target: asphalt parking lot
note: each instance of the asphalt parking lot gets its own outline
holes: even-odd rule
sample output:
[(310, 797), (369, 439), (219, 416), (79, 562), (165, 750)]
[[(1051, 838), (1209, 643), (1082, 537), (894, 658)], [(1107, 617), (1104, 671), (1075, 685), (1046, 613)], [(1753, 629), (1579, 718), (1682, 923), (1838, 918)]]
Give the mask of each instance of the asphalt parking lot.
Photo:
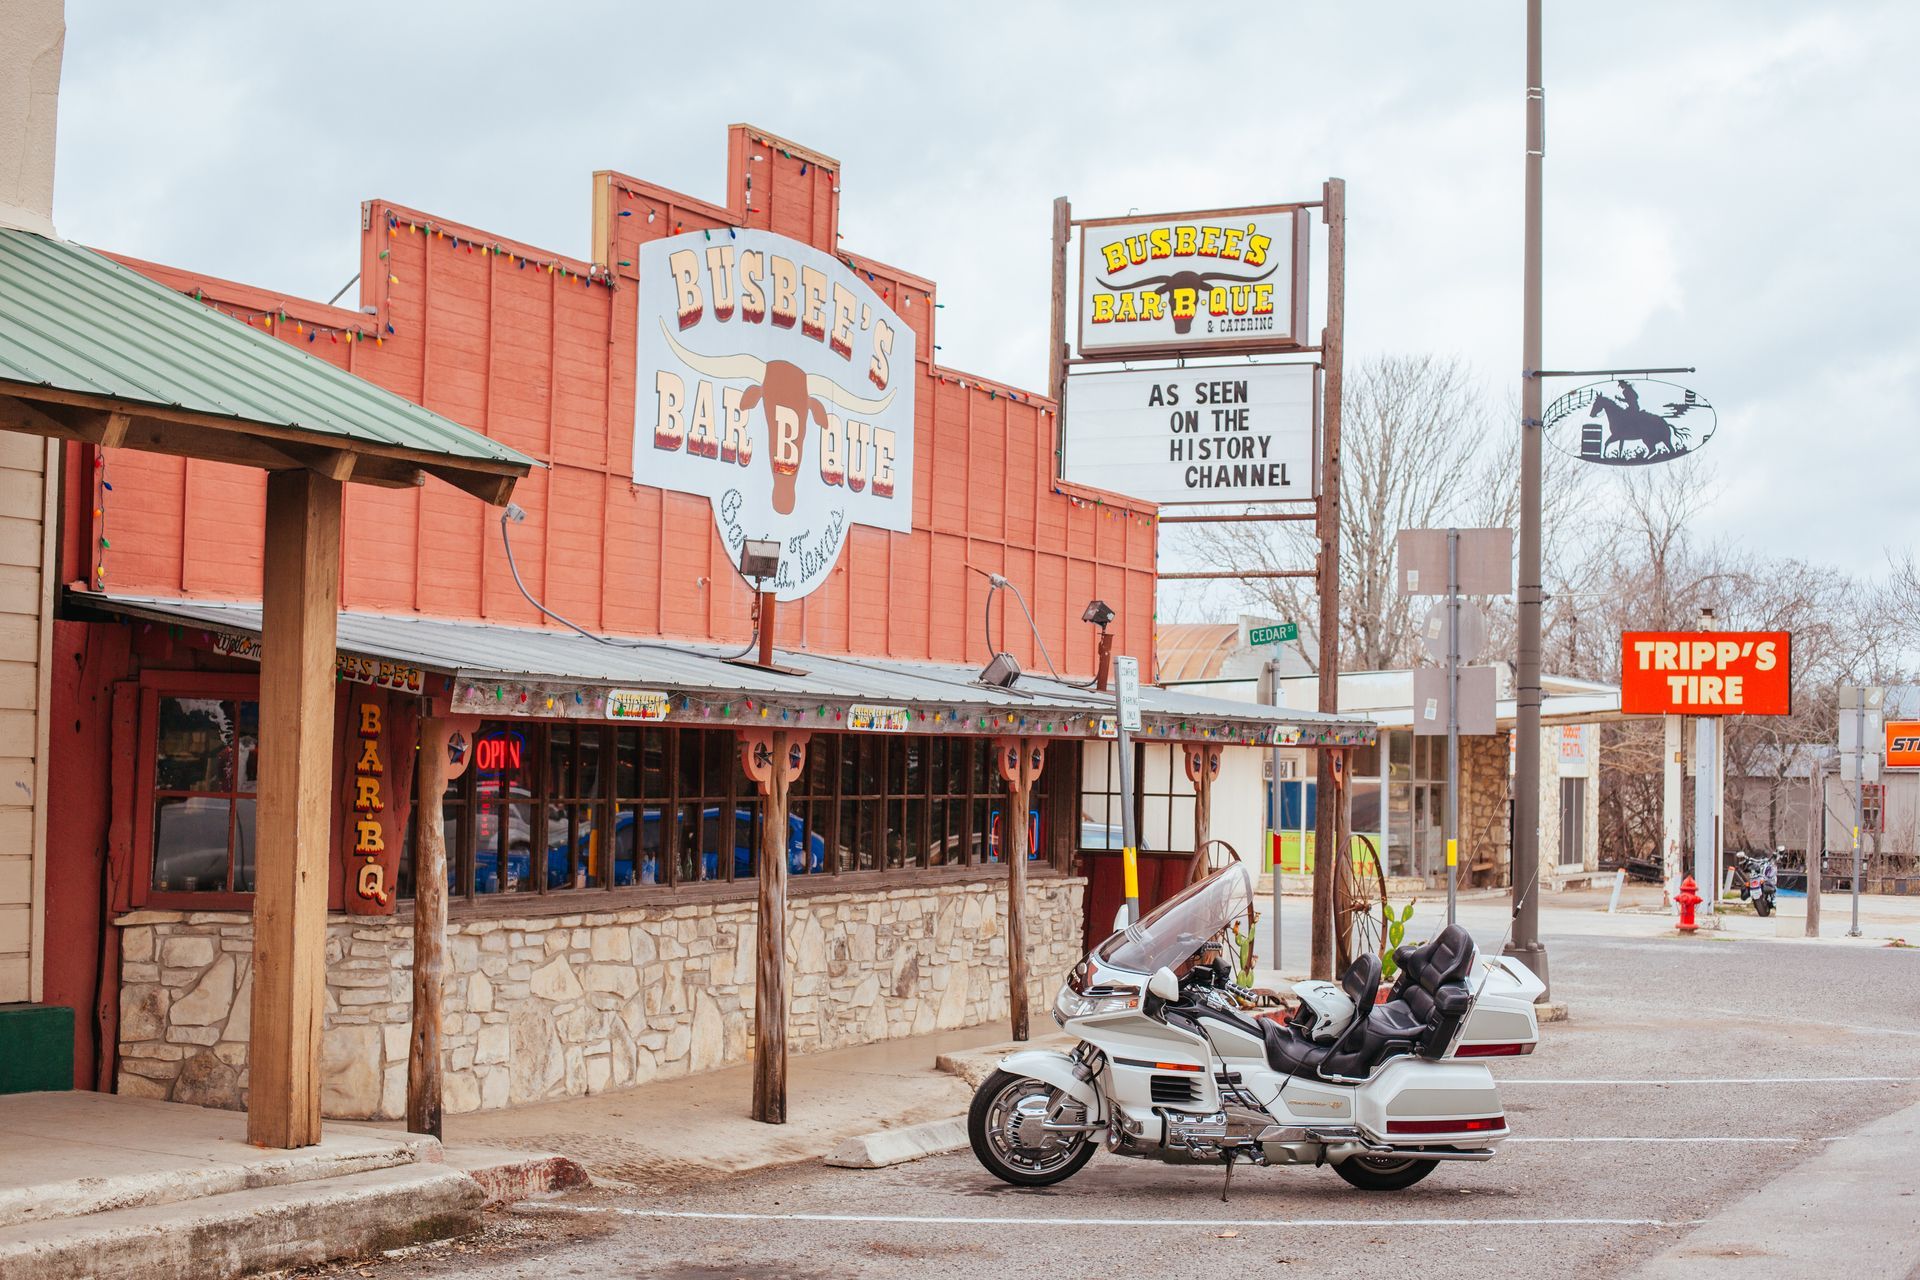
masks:
[(1364, 1195), (1324, 1170), (1239, 1168), (1225, 1204), (1219, 1170), (1171, 1167), (1102, 1155), (1068, 1183), (1045, 1190), (1011, 1189), (988, 1177), (965, 1152), (872, 1172), (797, 1166), (736, 1180), (529, 1206), (513, 1217), (493, 1251), (415, 1255), (386, 1275), (730, 1277), (1212, 1275), (1252, 1268), (1418, 1268), (1421, 1275), (1623, 1275), (1738, 1199), (1801, 1165), (1870, 1122), (1920, 1101), (1920, 953), (1885, 948), (1730, 941), (1572, 938), (1553, 945), (1555, 992), (1573, 1007), (1573, 1021), (1548, 1027), (1540, 1053), (1495, 1067), (1515, 1134), (1491, 1163), (1447, 1166), (1405, 1193)]

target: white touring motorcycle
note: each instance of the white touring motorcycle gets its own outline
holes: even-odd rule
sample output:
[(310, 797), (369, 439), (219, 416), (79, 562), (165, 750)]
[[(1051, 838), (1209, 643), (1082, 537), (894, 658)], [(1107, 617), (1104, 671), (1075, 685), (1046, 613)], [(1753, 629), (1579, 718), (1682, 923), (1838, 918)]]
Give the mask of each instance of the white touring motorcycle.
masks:
[(969, 1134), (976, 1157), (995, 1176), (1022, 1187), (1054, 1184), (1079, 1171), (1101, 1145), (1114, 1154), (1187, 1164), (1221, 1164), (1230, 1183), (1234, 1163), (1327, 1165), (1357, 1189), (1396, 1190), (1413, 1185), (1443, 1161), (1483, 1161), (1509, 1132), (1494, 1080), (1481, 1058), (1532, 1053), (1539, 1037), (1533, 1003), (1544, 988), (1534, 974), (1508, 957), (1479, 964), (1471, 936), (1453, 924), (1428, 943), (1395, 951), (1400, 973), (1388, 1001), (1375, 1005), (1382, 969), (1379, 956), (1359, 957), (1338, 984), (1312, 981), (1294, 987), (1302, 1008), (1285, 1022), (1242, 1013), (1252, 994), (1232, 986), (1220, 947), (1231, 924), (1251, 917), (1253, 883), (1245, 866), (1235, 861), (1177, 895), (1136, 924), (1113, 935), (1076, 967), (1054, 1004), (1054, 1019), (1081, 1041), (1070, 1054), (1039, 1050), (1014, 1053), (982, 1084), (970, 1108)]

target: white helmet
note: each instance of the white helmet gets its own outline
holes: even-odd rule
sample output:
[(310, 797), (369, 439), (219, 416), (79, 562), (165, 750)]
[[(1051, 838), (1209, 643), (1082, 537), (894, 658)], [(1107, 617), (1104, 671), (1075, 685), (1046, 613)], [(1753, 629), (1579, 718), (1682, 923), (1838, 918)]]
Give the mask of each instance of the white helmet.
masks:
[(1314, 980), (1295, 984), (1292, 990), (1302, 1003), (1300, 1019), (1309, 1036), (1315, 1043), (1332, 1044), (1346, 1031), (1355, 1013), (1355, 1003), (1338, 984), (1328, 981)]

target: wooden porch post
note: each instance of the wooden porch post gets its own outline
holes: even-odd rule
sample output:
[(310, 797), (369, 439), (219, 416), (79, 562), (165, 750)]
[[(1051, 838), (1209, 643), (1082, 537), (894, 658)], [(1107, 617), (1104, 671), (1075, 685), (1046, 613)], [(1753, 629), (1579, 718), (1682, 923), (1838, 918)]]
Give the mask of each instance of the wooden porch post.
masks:
[(1209, 862), (1206, 847), (1210, 840), (1211, 791), (1220, 764), (1221, 748), (1200, 744), (1187, 744), (1183, 750), (1186, 773), (1195, 790), (1194, 831), (1194, 854), (1189, 863), (1189, 884), (1196, 883), (1208, 874)]
[(443, 800), (449, 774), (449, 741), (455, 726), (448, 718), (435, 716), (421, 721), (417, 806), (413, 964), (412, 1022), (408, 1062), (407, 1131), (442, 1137), (442, 999), (446, 963), (447, 873)]
[(1045, 743), (1043, 739), (999, 738), (996, 754), (1001, 775), (1007, 786), (1006, 853), (1008, 868), (1007, 943), (1009, 974), (1009, 1010), (1013, 1040), (1022, 1041), (1029, 1039), (1029, 976), (1026, 935), (1027, 864), (1031, 853), (1029, 819), (1032, 788), (1044, 767)]
[(321, 1043), (332, 804), (332, 760), (342, 483), (301, 468), (268, 475), (264, 543), (257, 850), (249, 1078), (248, 1139), (256, 1145), (284, 1149), (312, 1145), (321, 1137), (319, 1061)]
[(768, 1124), (784, 1124), (787, 1118), (786, 1051), (788, 996), (785, 962), (787, 879), (788, 792), (791, 783), (804, 767), (806, 732), (775, 731), (741, 731), (742, 766), (764, 796), (762, 836), (759, 853), (756, 971), (754, 1090), (751, 1118)]
[[(1331, 775), (1334, 783), (1331, 795), (1334, 805), (1331, 821), (1334, 836), (1332, 857), (1345, 859), (1350, 870), (1353, 853), (1353, 844), (1347, 803), (1349, 752), (1343, 748), (1333, 748), (1327, 752), (1331, 759)], [(1354, 957), (1350, 886), (1353, 877), (1335, 871), (1330, 887), (1333, 897), (1333, 941), (1337, 973), (1344, 973)], [(1319, 802), (1324, 804), (1327, 798), (1323, 796)], [(1330, 868), (1339, 865), (1329, 861)], [(1315, 892), (1319, 892), (1317, 880)]]

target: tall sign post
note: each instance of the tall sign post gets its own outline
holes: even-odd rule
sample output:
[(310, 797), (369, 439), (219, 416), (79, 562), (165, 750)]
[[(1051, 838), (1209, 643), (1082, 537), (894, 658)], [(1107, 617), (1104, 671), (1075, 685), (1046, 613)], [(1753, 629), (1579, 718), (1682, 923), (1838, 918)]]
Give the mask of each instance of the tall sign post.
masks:
[[(1318, 514), (1318, 709), (1328, 714), (1339, 711), (1340, 623), (1339, 619), (1341, 500), (1340, 463), (1344, 336), (1344, 264), (1345, 246), (1344, 181), (1335, 177), (1325, 184), (1322, 213), (1328, 228), (1328, 307), (1322, 344), (1323, 392), (1322, 468)], [(1336, 786), (1336, 764), (1330, 752), (1316, 752), (1316, 808), (1310, 977), (1326, 981), (1334, 978), (1334, 925), (1336, 914), (1334, 857), (1346, 857), (1344, 786)]]
[[(1513, 934), (1505, 953), (1522, 961), (1550, 988), (1547, 955), (1538, 932), (1539, 805), (1542, 627), (1542, 444), (1549, 429), (1577, 423), (1578, 440), (1560, 447), (1584, 462), (1616, 466), (1666, 463), (1684, 456), (1711, 437), (1717, 420), (1710, 406), (1693, 391), (1675, 386), (1676, 399), (1651, 410), (1640, 405), (1644, 380), (1627, 380), (1633, 374), (1694, 372), (1693, 367), (1581, 370), (1542, 369), (1542, 204), (1545, 124), (1540, 0), (1527, 0), (1523, 273), (1523, 335), (1521, 421), (1521, 497), (1516, 669), (1516, 731), (1514, 777)], [(1616, 378), (1617, 396), (1600, 393), (1598, 383), (1557, 398), (1551, 409), (1543, 409), (1543, 378)]]
[[(1190, 514), (1161, 514), (1158, 524), (1290, 521), (1316, 523), (1313, 567), (1165, 572), (1160, 579), (1314, 579), (1318, 585), (1319, 710), (1338, 711), (1340, 415), (1344, 313), (1344, 182), (1334, 177), (1316, 201), (1105, 218), (1075, 218), (1066, 197), (1054, 201), (1049, 383), (1059, 409), (1060, 478), (1168, 505), (1202, 508)], [(1326, 857), (1316, 859), (1312, 974), (1332, 977), (1335, 878)], [(1331, 757), (1338, 747), (1319, 751), (1316, 846), (1327, 854), (1341, 846), (1345, 817)], [(1327, 228), (1327, 307), (1317, 346), (1309, 322), (1309, 258), (1314, 210)], [(1083, 367), (1145, 361), (1176, 366), (1096, 370)], [(1077, 279), (1069, 282), (1069, 252), (1076, 231), (1080, 238)]]
[(1448, 717), (1447, 735), (1445, 830), (1447, 881), (1447, 917), (1449, 925), (1456, 923), (1459, 831), (1459, 698), (1460, 626), (1459, 529), (1451, 527), (1447, 530), (1448, 547), (1447, 650)]
[(1541, 523), (1543, 406), (1541, 381), (1542, 319), (1542, 197), (1544, 142), (1544, 97), (1541, 50), (1541, 0), (1527, 0), (1525, 127), (1525, 206), (1523, 256), (1523, 321), (1521, 455), (1521, 500), (1518, 566), (1514, 831), (1512, 858), (1513, 930), (1505, 952), (1523, 962), (1551, 992), (1547, 956), (1538, 931), (1538, 872), (1540, 780), (1542, 534)]
[[(1277, 744), (1270, 749), (1268, 770), (1270, 775), (1268, 844), (1272, 866), (1271, 879), (1273, 949), (1272, 964), (1276, 971), (1282, 971), (1282, 945), (1283, 865), (1281, 828), (1284, 805), (1282, 801), (1281, 750)], [(1277, 708), (1281, 705), (1280, 675), (1281, 661), (1276, 657), (1264, 663), (1260, 684), (1263, 703)], [(1249, 634), (1254, 637), (1263, 632), (1274, 633), (1274, 641), (1297, 638), (1297, 627), (1291, 623), (1278, 626), (1252, 629)], [(1255, 638), (1254, 644), (1266, 642)], [(1283, 628), (1292, 634), (1282, 634)]]
[(1138, 660), (1128, 656), (1115, 656), (1114, 661), (1114, 681), (1117, 741), (1123, 810), (1122, 815), (1124, 890), (1128, 925), (1137, 923), (1140, 917), (1138, 878), (1138, 844), (1135, 826), (1135, 796), (1131, 734), (1141, 729)]
[[(1839, 691), (1842, 780), (1854, 782), (1854, 819), (1852, 827), (1851, 920), (1848, 937), (1861, 937), (1860, 922), (1861, 881), (1864, 873), (1862, 835), (1865, 824), (1865, 787), (1880, 777), (1882, 733), (1883, 726), (1881, 722), (1886, 690), (1876, 686), (1842, 686)], [(1867, 744), (1871, 737), (1875, 749), (1870, 753)]]
[(1448, 529), (1442, 530), (1401, 530), (1396, 537), (1397, 570), (1401, 594), (1444, 597), (1443, 614), (1431, 615), (1424, 638), (1430, 655), (1444, 662), (1443, 683), (1435, 695), (1426, 668), (1415, 671), (1414, 730), (1417, 736), (1441, 733), (1439, 711), (1444, 703), (1444, 729), (1447, 739), (1447, 792), (1444, 815), (1448, 890), (1448, 923), (1455, 923), (1459, 856), (1459, 739), (1462, 733), (1481, 735), (1496, 732), (1495, 687), (1492, 668), (1464, 668), (1461, 663), (1478, 658), (1485, 643), (1485, 617), (1476, 609), (1470, 616), (1462, 614), (1462, 596), (1503, 596), (1513, 592), (1513, 531), (1505, 528)]

